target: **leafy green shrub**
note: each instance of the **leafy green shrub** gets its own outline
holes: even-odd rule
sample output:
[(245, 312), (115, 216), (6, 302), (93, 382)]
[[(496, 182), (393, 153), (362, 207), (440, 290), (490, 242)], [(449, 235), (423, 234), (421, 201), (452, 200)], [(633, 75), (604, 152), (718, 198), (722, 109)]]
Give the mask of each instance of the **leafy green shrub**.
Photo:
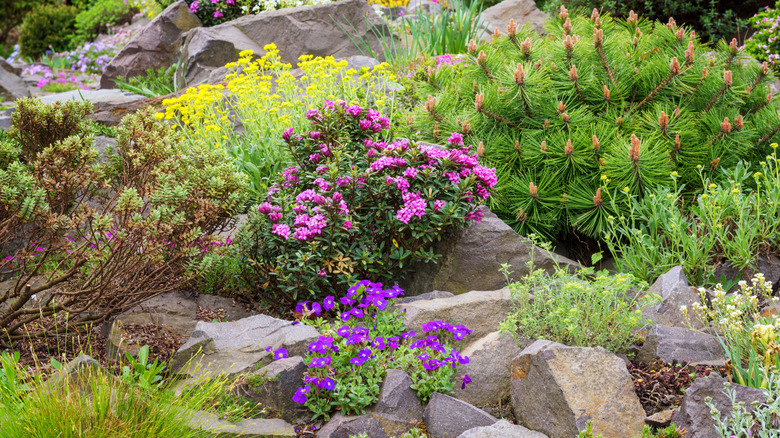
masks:
[(640, 336), (634, 330), (648, 323), (641, 315), (641, 308), (655, 298), (651, 296), (642, 296), (646, 284), (636, 280), (630, 275), (623, 274), (611, 275), (601, 272), (594, 274), (591, 267), (575, 274), (558, 267), (553, 274), (547, 274), (542, 270), (535, 270), (530, 262), (531, 273), (519, 282), (508, 285), (514, 301), (513, 310), (500, 328), (505, 331), (524, 338), (549, 340), (567, 345), (592, 347), (601, 346), (611, 351), (623, 351)]
[[(0, 169), (0, 244), (16, 241), (27, 242), (20, 247), (9, 246), (12, 252), (0, 260), (0, 271), (13, 275), (10, 289), (0, 295), (0, 328), (6, 332), (4, 338), (14, 340), (27, 335), (25, 324), (60, 313), (70, 315), (69, 325), (83, 325), (98, 322), (152, 295), (175, 287), (188, 279), (183, 267), (207, 249), (214, 237), (245, 204), (244, 179), (223, 152), (207, 148), (191, 150), (181, 146), (169, 125), (155, 119), (152, 108), (125, 117), (118, 129), (117, 148), (108, 152), (108, 162), (100, 163), (100, 153), (92, 147), (92, 136), (71, 135), (61, 140), (51, 133), (40, 137), (54, 142), (25, 162), (17, 160)], [(21, 101), (14, 116), (15, 132), (20, 132), (20, 121), (48, 116), (52, 109)], [(47, 293), (48, 301), (31, 302), (32, 296)], [(34, 276), (42, 276), (34, 288), (26, 283)], [(45, 129), (60, 129), (37, 121)], [(65, 107), (82, 108), (76, 103), (68, 103)]]
[[(616, 194), (627, 199), (630, 206), (627, 214), (608, 218), (607, 244), (616, 256), (616, 265), (622, 272), (630, 272), (636, 277), (651, 282), (674, 266), (682, 265), (687, 278), (694, 285), (713, 284), (719, 280), (714, 276), (716, 267), (724, 264), (736, 271), (736, 280), (746, 278), (758, 269), (756, 263), (763, 254), (780, 254), (780, 164), (775, 151), (751, 170), (747, 163), (742, 163), (732, 170), (722, 172), (723, 181), (716, 183), (702, 177), (706, 191), (692, 199), (683, 195), (680, 188), (661, 188), (640, 199), (634, 195)], [(777, 142), (770, 146), (776, 151)]]
[(729, 39), (746, 30), (747, 26), (747, 19), (753, 11), (770, 4), (772, 0), (749, 0), (745, 2), (738, 2), (734, 0), (719, 1), (715, 2), (707, 0), (688, 0), (671, 2), (658, 0), (553, 0), (547, 2), (546, 8), (551, 11), (561, 5), (575, 9), (590, 11), (595, 8), (604, 13), (608, 13), (621, 17), (627, 17), (633, 11), (652, 20), (666, 21), (670, 17), (693, 28), (706, 41), (716, 42), (721, 39)]
[(750, 24), (756, 31), (752, 36), (745, 41), (745, 50), (759, 60), (768, 62), (773, 67), (776, 72), (780, 72), (780, 30), (780, 2), (778, 2), (773, 10), (767, 6), (748, 20)]
[(157, 69), (146, 69), (145, 74), (129, 78), (125, 78), (121, 76), (114, 80), (120, 90), (137, 94), (149, 97), (156, 97), (171, 94), (178, 91), (184, 87), (176, 79), (176, 71), (178, 67), (178, 62), (168, 67), (164, 67)]
[(76, 17), (79, 13), (76, 7), (60, 5), (50, 5), (46, 4), (35, 9), (26, 16), (22, 25), (22, 30), (19, 39), (21, 56), (37, 59), (47, 51), (61, 52), (69, 48), (71, 41), (71, 36), (75, 29)]
[[(298, 388), (293, 400), (306, 406), (313, 412), (315, 419), (321, 416), (327, 420), (335, 409), (344, 414), (364, 413), (365, 408), (377, 402), (381, 386), (388, 369), (402, 369), (409, 375), (420, 399), (426, 403), (434, 392), (447, 393), (451, 391), (458, 366), (469, 362), (468, 358), (460, 354), (463, 341), (472, 331), (464, 326), (435, 321), (422, 324), (423, 336), (414, 341), (415, 331), (404, 332), (403, 318), (396, 309), (391, 310), (390, 306), (404, 292), (398, 287), (383, 289), (382, 283), (373, 283), (363, 280), (353, 285), (339, 301), (333, 296), (326, 297), (321, 303), (308, 301), (298, 303), (296, 309), (303, 322), (313, 325), (322, 333), (318, 340), (309, 344), (306, 360), (309, 370), (305, 373), (302, 386)], [(276, 359), (286, 357), (286, 349), (273, 350)], [(471, 379), (467, 376), (462, 376), (459, 383), (464, 387)], [(328, 322), (327, 313), (335, 316), (334, 322)]]
[(268, 192), (264, 203), (251, 209), (248, 220), (236, 239), (240, 251), (248, 262), (244, 270), (254, 284), (265, 290), (265, 296), (290, 303), (302, 298), (322, 296), (328, 293), (342, 293), (359, 278), (390, 282), (406, 272), (412, 262), (436, 260), (431, 245), (445, 233), (481, 219), (480, 204), (495, 183), (495, 170), (478, 165), (476, 154), (471, 154), (457, 133), (449, 139), (454, 150), (443, 150), (431, 145), (421, 146), (403, 139), (387, 143), (378, 138), (389, 125), (389, 120), (373, 109), (327, 101), (322, 110), (311, 110), (306, 113), (312, 129), (295, 135), (291, 127), (282, 135), (297, 165), (286, 169)]
[(95, 0), (88, 9), (79, 13), (76, 18), (75, 29), (76, 27), (76, 41), (79, 43), (90, 41), (99, 35), (107, 32), (111, 26), (123, 24), (130, 21), (135, 14), (140, 11), (131, 3), (125, 0)]
[(425, 139), (439, 141), (449, 132), (458, 131), (472, 144), (482, 143), (477, 152), (499, 171), (499, 187), (490, 208), (515, 225), (521, 233), (557, 237), (572, 231), (584, 236), (601, 237), (607, 226), (607, 217), (626, 211), (627, 202), (606, 203), (607, 192), (624, 189), (640, 198), (655, 187), (668, 185), (668, 175), (675, 170), (688, 190), (700, 189), (699, 166), (707, 175), (720, 168), (734, 166), (740, 159), (762, 160), (780, 130), (778, 100), (773, 100), (766, 84), (769, 70), (742, 56), (735, 41), (710, 49), (672, 22), (665, 25), (632, 17), (627, 20), (614, 20), (608, 16), (572, 17), (564, 12), (547, 24), (548, 37), (541, 38), (527, 28), (519, 31), (511, 23), (508, 33), (480, 46), (471, 43), (466, 61), (418, 72), (420, 96), (429, 96), (425, 104), (411, 113), (411, 130), (419, 130)]
[(16, 102), (16, 110), (12, 116), (13, 123), (9, 134), (10, 140), (21, 148), (21, 156), (26, 163), (34, 161), (38, 153), (56, 143), (72, 136), (85, 138), (92, 133), (92, 123), (85, 118), (92, 112), (92, 102), (71, 100), (66, 102), (59, 102), (49, 105), (43, 103), (37, 99), (21, 99)]

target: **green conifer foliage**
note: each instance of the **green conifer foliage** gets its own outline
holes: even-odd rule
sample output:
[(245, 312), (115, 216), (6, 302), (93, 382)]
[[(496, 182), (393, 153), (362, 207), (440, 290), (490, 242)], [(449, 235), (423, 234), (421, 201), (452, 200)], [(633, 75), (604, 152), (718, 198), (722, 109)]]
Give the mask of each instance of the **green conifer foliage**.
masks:
[(770, 70), (739, 52), (736, 41), (709, 47), (671, 19), (667, 24), (643, 20), (633, 13), (625, 21), (594, 13), (590, 18), (570, 16), (563, 7), (561, 13), (547, 24), (547, 36), (541, 37), (528, 28), (518, 30), (512, 21), (505, 35), (495, 34), (491, 42), (469, 44), (467, 63), (417, 72), (418, 90), (428, 101), (413, 111), (407, 122), (427, 140), (442, 142), (450, 132), (461, 132), (466, 142), (477, 146), (483, 161), (499, 170), (499, 190), (489, 207), (506, 219), (513, 220), (519, 232), (556, 236), (572, 230), (582, 236), (601, 237), (608, 217), (615, 214), (612, 198), (619, 211), (627, 205), (628, 196), (616, 196), (620, 191), (640, 197), (656, 186), (672, 184), (671, 173), (691, 191), (701, 186), (700, 171), (705, 176), (724, 166), (733, 166), (740, 160), (758, 161), (768, 154), (771, 141), (780, 139), (779, 100), (773, 99), (767, 85)]

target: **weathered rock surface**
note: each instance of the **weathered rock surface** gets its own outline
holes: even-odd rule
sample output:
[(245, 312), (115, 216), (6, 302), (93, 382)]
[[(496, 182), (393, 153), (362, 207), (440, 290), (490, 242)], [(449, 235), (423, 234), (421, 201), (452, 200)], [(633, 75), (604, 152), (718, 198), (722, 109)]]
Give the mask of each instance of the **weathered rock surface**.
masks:
[(52, 104), (56, 102), (65, 102), (71, 100), (78, 100), (76, 101), (87, 100), (92, 102), (94, 112), (108, 110), (116, 106), (146, 99), (144, 96), (123, 92), (117, 89), (112, 89), (108, 90), (76, 90), (39, 97), (43, 104)]
[(539, 432), (532, 431), (520, 425), (514, 425), (505, 420), (500, 420), (492, 425), (479, 427), (467, 430), (458, 436), (458, 438), (539, 438), (547, 438), (547, 436)]
[(696, 364), (720, 366), (725, 366), (724, 353), (719, 341), (711, 335), (695, 330), (686, 329), (681, 327), (672, 327), (664, 325), (658, 325), (653, 327), (645, 338), (645, 342), (637, 354), (637, 361), (651, 363), (657, 359), (670, 363), (674, 360), (680, 362), (684, 361), (690, 364)]
[(12, 101), (20, 98), (29, 96), (31, 93), (21, 78), (12, 72), (7, 70), (4, 68), (0, 68), (0, 101), (6, 100), (8, 101)]
[(455, 385), (453, 396), (470, 404), (481, 407), (498, 405), (502, 401), (508, 399), (510, 395), (511, 381), (509, 367), (513, 360), (531, 341), (527, 341), (521, 348), (510, 334), (494, 331), (476, 340), (467, 346), (460, 354), (469, 357), (469, 363), (460, 365), (456, 378), (465, 374), (471, 378), (471, 383), (466, 385), (465, 389), (461, 389), (462, 385)]
[(195, 430), (201, 430), (207, 432), (208, 436), (212, 436), (220, 438), (232, 438), (236, 437), (249, 438), (284, 438), (297, 436), (292, 426), (283, 420), (279, 419), (247, 419), (235, 424), (222, 420), (216, 415), (212, 413), (202, 411), (198, 411), (189, 421), (189, 427)]
[(283, 62), (296, 65), (300, 56), (307, 54), (315, 56), (342, 58), (361, 54), (342, 29), (348, 30), (354, 39), (368, 41), (374, 52), (381, 54), (381, 46), (374, 34), (391, 35), (387, 25), (364, 0), (347, 0), (331, 3), (269, 11), (254, 15), (242, 17), (210, 28), (198, 28), (188, 34), (182, 52), (182, 59), (187, 68), (179, 72), (191, 85), (207, 79), (211, 71), (239, 58), (238, 53), (243, 50), (253, 50), (256, 57), (265, 54), (263, 47), (273, 42), (280, 51), (279, 56)]
[(374, 438), (387, 438), (388, 436), (384, 431), (379, 421), (375, 418), (368, 414), (348, 417), (340, 414), (335, 414), (330, 420), (317, 434), (317, 438), (347, 438), (364, 433), (369, 437)]
[[(724, 277), (729, 280), (733, 280), (742, 278), (748, 280), (753, 277), (756, 273), (762, 273), (767, 281), (774, 284), (780, 281), (780, 258), (772, 254), (761, 255), (754, 261), (755, 270), (748, 267), (744, 275), (741, 270), (735, 268), (729, 263), (720, 264), (715, 270), (714, 277), (718, 279)], [(780, 93), (780, 79), (778, 79), (776, 85), (778, 91), (773, 91), (773, 94)], [(739, 286), (735, 284), (728, 292), (733, 292), (739, 289)]]
[(456, 437), (468, 430), (478, 427), (492, 425), (498, 421), (496, 418), (477, 408), (465, 402), (443, 394), (437, 393), (433, 393), (427, 406), (424, 412), (424, 419), (427, 431), (432, 438)]
[(672, 417), (675, 411), (671, 409), (667, 409), (659, 412), (654, 413), (645, 419), (646, 424), (655, 427), (668, 427), (671, 423)]
[(290, 356), (303, 355), (309, 343), (319, 338), (319, 332), (313, 327), (278, 319), (265, 315), (256, 315), (233, 322), (198, 322), (190, 338), (173, 356), (170, 365), (172, 372), (181, 374), (198, 375), (209, 370), (231, 375), (254, 370), (271, 362), (273, 357), (266, 349), (270, 346), (274, 349), (285, 348)]
[(511, 294), (508, 288), (494, 291), (473, 291), (452, 297), (418, 301), (396, 305), (397, 308), (405, 309), (404, 322), (406, 329), (421, 333), (421, 324), (429, 321), (442, 320), (451, 324), (463, 324), (474, 332), (466, 338), (467, 342), (479, 338), (497, 330), (499, 324), (511, 310)]
[(570, 347), (549, 341), (541, 340), (535, 342), (521, 352), (511, 364), (512, 387), (511, 391), (513, 410), (519, 424), (547, 435), (551, 438), (569, 438), (578, 435), (579, 431), (584, 430), (587, 422), (592, 420), (594, 437), (597, 433), (606, 438), (626, 438), (640, 435), (644, 424), (645, 413), (634, 390), (633, 383), (623, 360), (602, 348)]
[(486, 35), (492, 35), (496, 28), (503, 34), (507, 34), (507, 29), (510, 19), (513, 19), (517, 26), (518, 30), (527, 24), (538, 33), (544, 34), (544, 26), (549, 17), (538, 8), (534, 0), (505, 0), (484, 10), (481, 16), (487, 31)]
[(304, 416), (309, 412), (306, 408), (292, 400), (297, 388), (301, 386), (304, 373), (307, 368), (301, 356), (294, 356), (275, 361), (256, 371), (249, 374), (237, 388), (238, 394), (256, 404), (260, 404), (259, 408), (265, 411), (263, 416), (273, 418), (280, 418), (293, 423), (300, 417)]
[(183, 0), (178, 0), (169, 6), (155, 18), (126, 45), (107, 65), (100, 81), (101, 88), (118, 88), (112, 80), (122, 76), (126, 78), (142, 75), (148, 69), (156, 69), (171, 66), (178, 57), (184, 33), (203, 24), (194, 14), (190, 12), (188, 4)]
[(388, 436), (399, 436), (420, 424), (423, 418), (423, 408), (415, 390), (411, 389), (412, 379), (403, 371), (391, 368), (387, 373), (379, 396), (379, 400), (372, 411), (373, 416), (379, 421)]
[[(731, 403), (724, 392), (724, 385), (728, 380), (713, 373), (704, 378), (698, 378), (685, 392), (681, 406), (673, 415), (672, 422), (677, 426), (678, 430), (683, 426), (688, 432), (688, 436), (699, 438), (720, 438), (721, 434), (716, 433), (714, 421), (710, 414), (710, 409), (705, 403), (705, 398), (711, 397), (714, 405), (719, 411), (722, 419), (730, 418), (732, 409)], [(740, 385), (731, 384), (730, 389), (736, 392), (736, 402), (745, 402), (745, 407), (749, 412), (755, 408), (751, 405), (755, 401), (764, 402), (766, 399), (764, 391)]]
[(703, 324), (697, 319), (693, 310), (693, 304), (700, 302), (700, 298), (694, 288), (689, 285), (681, 266), (676, 266), (658, 278), (646, 293), (661, 296), (661, 302), (647, 307), (643, 310), (643, 316), (656, 324), (678, 327), (688, 327), (688, 322), (680, 306), (686, 306), (690, 320), (690, 324), (695, 328), (702, 328)]
[(531, 241), (519, 235), (494, 214), (484, 209), (484, 217), (481, 222), (444, 238), (434, 246), (434, 251), (442, 256), (437, 263), (418, 263), (413, 265), (408, 275), (399, 284), (410, 296), (437, 290), (450, 291), (456, 295), (475, 290), (495, 290), (506, 286), (506, 280), (499, 270), (504, 263), (509, 264), (512, 272), (509, 280), (516, 281), (528, 274), (527, 263), (533, 254), (535, 268), (552, 272), (558, 264), (562, 267), (577, 268), (579, 264), (564, 257), (546, 251), (533, 245)]
[(430, 300), (442, 298), (449, 298), (455, 296), (451, 292), (441, 291), (436, 290), (426, 293), (418, 295), (410, 296), (405, 296), (401, 298), (396, 301), (397, 304), (403, 304), (410, 303), (423, 300)]

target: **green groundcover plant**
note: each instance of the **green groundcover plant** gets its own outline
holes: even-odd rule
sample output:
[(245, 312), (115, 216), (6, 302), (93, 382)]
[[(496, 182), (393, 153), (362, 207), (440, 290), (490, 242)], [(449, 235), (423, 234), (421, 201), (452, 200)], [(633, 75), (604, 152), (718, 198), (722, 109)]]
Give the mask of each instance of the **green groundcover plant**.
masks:
[[(455, 380), (464, 388), (472, 380), (466, 375), (454, 378), (459, 365), (468, 363), (470, 359), (460, 354), (464, 339), (473, 331), (462, 325), (455, 325), (440, 320), (422, 324), (422, 338), (413, 331), (404, 331), (403, 319), (398, 310), (391, 309), (392, 303), (404, 293), (399, 287), (383, 288), (383, 284), (362, 280), (349, 289), (343, 297), (328, 296), (322, 302), (308, 301), (297, 303), (296, 310), (303, 322), (315, 326), (323, 335), (309, 345), (305, 360), (308, 368), (301, 385), (292, 399), (308, 407), (316, 418), (323, 417), (327, 420), (335, 409), (346, 415), (361, 413), (378, 400), (379, 391), (388, 369), (401, 369), (408, 373), (420, 398), (425, 403), (434, 392), (446, 393), (451, 391)], [(286, 357), (286, 350), (269, 348), (277, 359)], [(334, 317), (325, 319), (329, 313)]]
[(771, 153), (754, 165), (744, 162), (731, 169), (705, 177), (704, 171), (700, 169), (701, 186), (707, 187), (703, 193), (694, 196), (685, 194), (682, 187), (677, 186), (678, 174), (672, 173), (669, 188), (664, 187), (651, 191), (643, 198), (624, 192), (610, 193), (611, 201), (623, 199), (629, 206), (627, 213), (608, 217), (608, 228), (606, 240), (611, 252), (616, 255), (616, 265), (619, 270), (631, 273), (638, 278), (651, 282), (674, 266), (682, 265), (687, 278), (695, 285), (713, 284), (720, 280), (715, 278), (716, 267), (724, 264), (735, 271), (733, 280), (747, 278), (756, 270), (759, 259), (769, 254), (780, 254), (780, 163), (777, 156), (778, 143), (771, 143)]
[(234, 244), (245, 261), (243, 272), (249, 283), (264, 291), (265, 295), (291, 304), (303, 298), (342, 293), (359, 278), (388, 282), (394, 281), (406, 272), (413, 261), (436, 261), (431, 245), (445, 233), (481, 219), (480, 205), (496, 182), (495, 170), (479, 165), (476, 153), (471, 153), (458, 133), (449, 138), (450, 150), (400, 139), (390, 142), (382, 141), (380, 135), (389, 125), (389, 120), (374, 109), (327, 101), (321, 110), (311, 110), (306, 113), (312, 129), (296, 134), (291, 127), (282, 135), (296, 165), (286, 169), (268, 191), (265, 200), (250, 210), (247, 224), (240, 230)]
[(605, 203), (604, 192), (625, 189), (640, 198), (654, 188), (669, 184), (668, 175), (675, 170), (689, 191), (700, 189), (699, 168), (707, 175), (736, 165), (739, 160), (760, 161), (769, 151), (769, 145), (780, 131), (778, 101), (773, 99), (766, 84), (771, 72), (767, 64), (760, 66), (742, 54), (735, 40), (712, 47), (704, 46), (694, 33), (670, 20), (666, 25), (642, 19), (634, 14), (622, 21), (594, 12), (591, 17), (572, 16), (565, 9), (546, 25), (547, 37), (541, 38), (527, 27), (520, 30), (511, 22), (506, 33), (482, 44), (471, 43), (463, 62), (417, 71), (418, 95), (427, 101), (412, 112), (408, 120), (411, 131), (419, 131), (425, 140), (441, 141), (449, 132), (460, 132), (468, 143), (481, 145), (477, 150), (484, 161), (498, 169), (499, 183), (489, 205), (522, 233), (558, 238), (571, 232), (600, 239), (607, 226), (607, 217), (626, 210), (627, 202)]

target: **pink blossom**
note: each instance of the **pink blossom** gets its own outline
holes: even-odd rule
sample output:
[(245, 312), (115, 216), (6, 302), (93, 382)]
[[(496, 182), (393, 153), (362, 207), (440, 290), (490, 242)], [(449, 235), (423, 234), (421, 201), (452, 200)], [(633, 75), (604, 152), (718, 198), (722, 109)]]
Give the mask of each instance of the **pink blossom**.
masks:
[(274, 224), (272, 227), (272, 232), (286, 240), (289, 239), (290, 233), (290, 228), (288, 225), (284, 224)]
[(223, 17), (223, 13), (221, 11), (217, 10), (213, 13), (214, 18), (219, 18)]
[(463, 138), (462, 134), (455, 132), (454, 131), (448, 139), (447, 142), (453, 146), (458, 146), (463, 145)]

